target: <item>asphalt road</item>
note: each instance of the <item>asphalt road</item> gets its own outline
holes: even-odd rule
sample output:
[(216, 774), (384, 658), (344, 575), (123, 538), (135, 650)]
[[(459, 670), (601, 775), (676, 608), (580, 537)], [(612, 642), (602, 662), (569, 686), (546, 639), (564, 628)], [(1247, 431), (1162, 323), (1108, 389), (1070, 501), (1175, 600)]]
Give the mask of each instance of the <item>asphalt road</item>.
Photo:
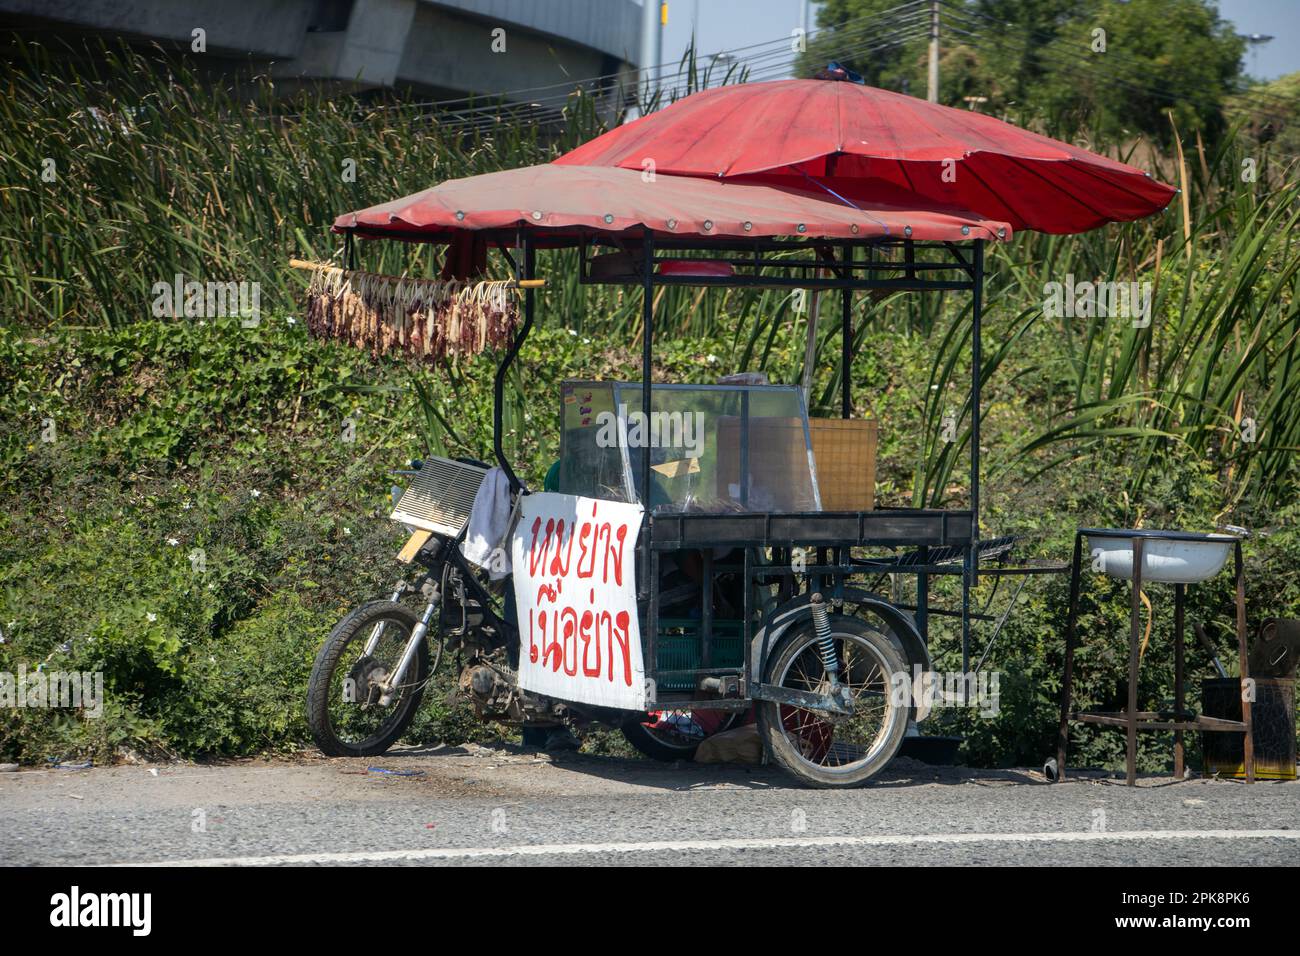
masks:
[(900, 759), (867, 787), (849, 792), (799, 789), (776, 769), (679, 765), (575, 755), (540, 755), (517, 749), (468, 747), (405, 752), (367, 761), (333, 760), (244, 761), (217, 766), (138, 765), (86, 770), (42, 770), (0, 774), (0, 864), (439, 865), (869, 864), (922, 866), (935, 864), (1276, 865), (1300, 860), (1300, 783), (1146, 779), (1132, 790), (1115, 777), (1093, 773), (1049, 786), (1034, 772), (936, 768)]

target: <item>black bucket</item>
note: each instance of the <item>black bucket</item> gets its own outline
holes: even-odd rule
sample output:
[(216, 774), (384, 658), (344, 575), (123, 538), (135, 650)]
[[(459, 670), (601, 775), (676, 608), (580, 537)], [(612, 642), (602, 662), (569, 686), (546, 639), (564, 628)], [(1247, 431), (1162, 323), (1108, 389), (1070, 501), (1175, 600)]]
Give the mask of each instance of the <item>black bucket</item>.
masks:
[[(1255, 774), (1257, 779), (1294, 780), (1297, 776), (1296, 705), (1296, 681), (1292, 678), (1256, 678), (1255, 683), (1255, 699), (1251, 707), (1253, 730)], [(1201, 732), (1204, 774), (1223, 777), (1244, 778), (1243, 734), (1228, 732)], [(1204, 716), (1240, 721), (1242, 716), (1240, 679), (1235, 678), (1205, 679), (1201, 685)]]
[(948, 766), (957, 766), (959, 748), (964, 738), (957, 736), (922, 736), (905, 737), (898, 755), (912, 758), (931, 765)]

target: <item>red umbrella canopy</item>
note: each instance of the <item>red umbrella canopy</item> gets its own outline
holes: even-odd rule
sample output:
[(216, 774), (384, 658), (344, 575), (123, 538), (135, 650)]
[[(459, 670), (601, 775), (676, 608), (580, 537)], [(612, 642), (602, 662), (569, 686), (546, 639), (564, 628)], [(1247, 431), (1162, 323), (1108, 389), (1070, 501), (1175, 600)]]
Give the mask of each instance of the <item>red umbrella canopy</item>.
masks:
[(659, 111), (608, 132), (555, 160), (562, 165), (611, 166), (679, 175), (747, 180), (824, 189), (854, 202), (904, 190), (943, 206), (960, 208), (1022, 228), (1051, 233), (1079, 233), (1110, 222), (1135, 220), (1163, 209), (1177, 192), (1136, 168), (989, 117), (850, 82), (819, 80), (783, 80), (720, 87), (693, 94)]

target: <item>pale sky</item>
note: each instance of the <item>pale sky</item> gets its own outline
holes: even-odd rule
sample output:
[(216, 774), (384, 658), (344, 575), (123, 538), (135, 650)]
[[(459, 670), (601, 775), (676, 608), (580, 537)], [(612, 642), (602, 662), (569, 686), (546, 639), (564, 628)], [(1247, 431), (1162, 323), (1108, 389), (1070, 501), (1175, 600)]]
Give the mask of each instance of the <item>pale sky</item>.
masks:
[(1246, 72), (1255, 78), (1269, 80), (1300, 69), (1300, 0), (1219, 0), (1220, 15), (1234, 24), (1238, 33), (1249, 35), (1257, 33), (1274, 36), (1274, 40), (1248, 48), (1244, 63)]
[[(756, 49), (738, 51), (737, 57), (757, 57), (750, 67), (755, 79), (787, 77), (792, 56), (787, 45), (769, 42), (789, 37), (792, 30), (799, 26), (803, 0), (669, 0), (669, 21), (663, 37), (663, 61), (668, 71), (673, 70), (688, 46), (694, 20), (698, 26), (698, 52), (706, 54), (764, 44)], [(1221, 16), (1233, 23), (1239, 33), (1272, 35), (1274, 40), (1248, 49), (1244, 65), (1247, 73), (1264, 80), (1300, 70), (1300, 0), (1218, 0)]]

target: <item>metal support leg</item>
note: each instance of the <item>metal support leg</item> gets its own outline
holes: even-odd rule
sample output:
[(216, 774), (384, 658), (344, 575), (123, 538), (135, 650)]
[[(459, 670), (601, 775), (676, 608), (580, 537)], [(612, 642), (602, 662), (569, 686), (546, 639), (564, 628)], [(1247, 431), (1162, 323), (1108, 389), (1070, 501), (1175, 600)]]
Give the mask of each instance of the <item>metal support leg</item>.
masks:
[[(653, 286), (654, 268), (654, 250), (652, 234), (648, 228), (644, 232), (642, 265), (643, 275), (642, 332), (642, 402), (643, 424), (648, 430), (652, 409), (652, 357), (654, 290)], [(651, 473), (650, 442), (645, 440), (639, 453), (642, 471), (639, 490), (641, 503), (647, 517), (642, 529), (641, 558), (640, 566), (648, 570), (650, 565), (650, 536), (649, 519), (653, 506), (651, 499)], [(642, 595), (647, 595), (650, 589), (647, 577), (643, 577), (640, 586)], [(635, 452), (629, 449), (629, 457)]]
[(1133, 575), (1131, 595), (1130, 644), (1129, 678), (1126, 723), (1127, 744), (1126, 751), (1127, 785), (1136, 786), (1138, 682), (1140, 655), (1141, 596), (1143, 552), (1143, 538), (1132, 538), (1133, 564)]
[(965, 689), (967, 685), (964, 678), (969, 671), (971, 633), (971, 590), (973, 583), (975, 546), (971, 547), (966, 554), (962, 577), (961, 618), (961, 651), (962, 661), (963, 689), (961, 705), (965, 705)]
[(702, 576), (701, 636), (702, 642), (700, 663), (702, 668), (708, 669), (713, 664), (713, 618), (714, 560), (713, 549), (706, 547), (702, 553)]
[(1239, 659), (1239, 670), (1242, 687), (1242, 720), (1245, 725), (1243, 747), (1244, 767), (1247, 784), (1255, 781), (1253, 743), (1252, 701), (1254, 696), (1253, 685), (1249, 675), (1246, 629), (1245, 593), (1243, 570), (1243, 560), (1241, 544), (1239, 540), (1234, 547), (1234, 560), (1236, 595), (1236, 624)]
[[(1174, 699), (1175, 721), (1184, 721), (1184, 648), (1185, 626), (1184, 622), (1185, 600), (1185, 585), (1180, 583), (1175, 585), (1175, 674)], [(1185, 771), (1184, 731), (1176, 729), (1174, 737), (1174, 777), (1179, 780), (1183, 779)]]
[[(973, 255), (974, 280), (972, 293), (971, 368), (970, 492), (971, 514), (971, 538), (966, 557), (966, 566), (963, 574), (962, 615), (962, 704), (966, 703), (968, 683), (964, 678), (969, 671), (971, 626), (970, 613), (970, 589), (978, 585), (979, 574), (980, 502), (980, 443), (982, 339), (981, 323), (982, 316), (984, 260), (984, 240), (975, 240)], [(912, 248), (909, 240), (906, 246), (910, 258)]]
[(1068, 742), (1068, 727), (1070, 712), (1077, 616), (1080, 586), (1082, 547), (1083, 535), (1076, 534), (1072, 565), (1071, 583), (1066, 635), (1066, 642), (1060, 718), (1057, 747), (1057, 780), (1064, 780)]
[(647, 706), (655, 702), (650, 699), (652, 695), (657, 701), (658, 693), (657, 683), (658, 671), (658, 658), (657, 653), (659, 624), (658, 619), (660, 563), (660, 551), (649, 549), (647, 565), (648, 599), (646, 607), (646, 632), (643, 636), (644, 669), (651, 681), (647, 689), (653, 688), (653, 694), (647, 693)]
[[(642, 353), (642, 409), (646, 428), (651, 419), (652, 403), (652, 375), (653, 303), (654, 249), (652, 236), (648, 228), (644, 234), (643, 254)], [(652, 506), (650, 498), (651, 483), (650, 466), (650, 443), (646, 440), (641, 451), (642, 472), (641, 487), (642, 506), (649, 512)]]
[(975, 276), (972, 297), (972, 345), (970, 457), (971, 477), (970, 497), (972, 516), (970, 559), (971, 567), (971, 587), (979, 584), (980, 497), (981, 387), (982, 365), (982, 319), (984, 264), (984, 240), (975, 240), (973, 260)]
[(745, 654), (748, 688), (752, 688), (766, 679), (766, 648), (762, 649), (757, 661), (758, 667), (756, 673), (750, 665), (754, 660), (752, 643), (754, 635), (753, 628), (753, 577), (753, 562), (750, 548), (746, 547), (743, 551), (742, 568), (743, 589), (742, 594), (742, 645)]
[[(929, 577), (928, 573), (919, 573), (917, 577), (916, 609), (915, 620), (919, 634), (924, 644), (928, 649)], [(918, 551), (918, 559), (922, 565), (929, 565), (929, 546), (922, 546)]]
[[(853, 336), (851, 312), (852, 308), (852, 290), (846, 286), (842, 291), (841, 312), (841, 418), (846, 419), (852, 418), (851, 377), (852, 353), (852, 340)], [(853, 278), (851, 269), (853, 252), (852, 246), (846, 243), (844, 252), (845, 262), (845, 279)]]

